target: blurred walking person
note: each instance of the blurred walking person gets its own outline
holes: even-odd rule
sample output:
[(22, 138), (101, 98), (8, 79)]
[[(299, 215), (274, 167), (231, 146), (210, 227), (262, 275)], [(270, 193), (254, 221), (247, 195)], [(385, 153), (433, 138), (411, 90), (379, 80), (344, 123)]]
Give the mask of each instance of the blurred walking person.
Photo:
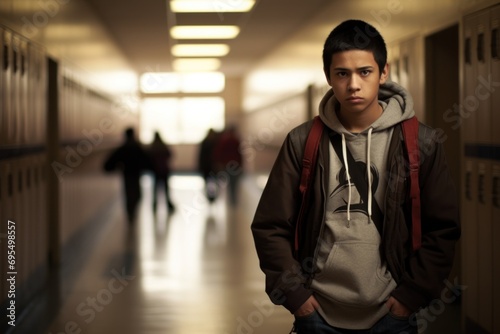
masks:
[(143, 172), (152, 168), (151, 161), (140, 144), (135, 138), (135, 133), (133, 128), (127, 128), (124, 133), (125, 135), (125, 141), (121, 146), (114, 150), (106, 160), (104, 164), (104, 170), (108, 172), (120, 170), (122, 174), (125, 197), (125, 202), (127, 217), (129, 224), (134, 223), (138, 203), (141, 198), (140, 178)]
[(238, 184), (243, 171), (242, 160), (242, 156), (240, 150), (240, 139), (237, 133), (236, 127), (233, 125), (227, 128), (220, 136), (214, 148), (213, 157), (216, 165), (217, 175), (222, 175), (227, 179), (228, 193), (230, 202), (232, 205), (236, 205), (238, 200)]
[(165, 198), (169, 213), (173, 213), (175, 207), (171, 199), (169, 181), (171, 170), (170, 162), (173, 155), (170, 148), (162, 139), (159, 133), (155, 132), (153, 141), (148, 148), (147, 152), (151, 160), (154, 180), (153, 189), (153, 210), (156, 214), (157, 206), (158, 192), (162, 189), (164, 190)]
[(216, 172), (213, 157), (213, 150), (217, 142), (218, 134), (214, 129), (209, 129), (209, 130), (206, 136), (203, 140), (200, 145), (198, 157), (198, 170), (202, 176), (204, 180), (205, 184), (205, 194), (207, 198), (210, 203), (214, 202), (218, 196), (219, 192), (219, 189), (216, 178)]

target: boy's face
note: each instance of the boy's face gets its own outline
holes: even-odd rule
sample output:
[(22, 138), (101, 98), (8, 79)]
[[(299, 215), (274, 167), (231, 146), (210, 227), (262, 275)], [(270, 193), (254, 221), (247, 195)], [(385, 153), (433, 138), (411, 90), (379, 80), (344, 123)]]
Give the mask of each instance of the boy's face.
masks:
[(329, 71), (329, 80), (327, 74), (327, 80), (341, 106), (340, 113), (379, 113), (378, 100), (379, 85), (385, 83), (388, 77), (388, 65), (386, 64), (381, 74), (378, 66), (371, 51), (359, 50), (350, 50), (335, 53), (332, 57), (332, 62)]

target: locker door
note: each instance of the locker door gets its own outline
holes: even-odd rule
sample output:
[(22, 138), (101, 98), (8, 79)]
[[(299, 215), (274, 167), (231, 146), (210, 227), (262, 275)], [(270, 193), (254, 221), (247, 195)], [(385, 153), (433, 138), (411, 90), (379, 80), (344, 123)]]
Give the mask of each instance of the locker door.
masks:
[(30, 97), (28, 108), (32, 125), (31, 130), (33, 134), (33, 144), (40, 145), (44, 144), (45, 140), (44, 138), (45, 130), (44, 131), (45, 124), (44, 119), (45, 115), (44, 110), (45, 101), (43, 98), (44, 87), (42, 82), (42, 68), (41, 68), (43, 60), (41, 57), (42, 52), (38, 46), (30, 43), (30, 71), (28, 88)]
[(463, 173), (461, 197), (462, 245), (462, 279), (464, 283), (468, 288), (463, 292), (463, 317), (466, 321), (470, 320), (477, 324), (478, 320), (478, 250), (477, 252), (478, 242), (476, 209), (477, 187), (476, 183), (477, 177), (477, 163), (471, 151), (476, 139), (476, 114), (471, 112), (466, 115), (467, 110), (465, 104), (466, 96), (472, 96), (475, 88), (475, 82), (474, 78), (477, 78), (475, 62), (475, 55), (474, 51), (477, 47), (475, 28), (477, 21), (477, 17), (473, 15), (464, 18), (462, 52), (464, 80), (462, 99), (464, 106), (461, 106), (462, 116), (459, 111), (457, 116), (461, 123), (460, 129), (463, 152)]
[[(0, 25), (0, 148), (6, 144), (6, 123), (7, 125), (6, 113), (4, 109), (4, 92), (3, 88), (4, 84), (4, 61), (5, 63), (4, 56), (4, 30)], [(0, 291), (1, 293), (1, 288)]]
[[(491, 176), (491, 161), (486, 154), (480, 153), (480, 158), (478, 161), (478, 184), (477, 211), (478, 233), (478, 248), (479, 306), (478, 310), (479, 314), (479, 325), (488, 332), (492, 332), (492, 326), (493, 316), (492, 311), (493, 301), (492, 297), (493, 285), (492, 265), (493, 261), (492, 239)], [(477, 141), (481, 148), (488, 147), (491, 143), (491, 94), (485, 87), (484, 81), (489, 82), (491, 78), (490, 63), (490, 11), (486, 10), (479, 13), (476, 31), (477, 48), (475, 49), (477, 65), (477, 75), (475, 95), (478, 101), (477, 118)]]
[(32, 136), (33, 132), (29, 130), (30, 125), (33, 121), (32, 115), (29, 114), (28, 107), (29, 96), (28, 95), (28, 73), (29, 69), (28, 56), (28, 41), (24, 39), (20, 39), (19, 69), (20, 90), (19, 93), (20, 104), (19, 109), (21, 115), (19, 123), (19, 136), (21, 144), (28, 144), (32, 143)]
[[(493, 219), (493, 261), (492, 265), (493, 271), (493, 282), (497, 282), (493, 285), (493, 315), (500, 315), (500, 287), (498, 284), (500, 281), (500, 267), (497, 262), (500, 258), (500, 225), (498, 219), (500, 216), (500, 161), (498, 159), (493, 161), (492, 174), (492, 204), (493, 210), (492, 215)], [(491, 66), (492, 82), (500, 82), (500, 6), (495, 6), (491, 12)], [(497, 130), (500, 123), (500, 95), (498, 92), (499, 88), (497, 87), (497, 92), (492, 94), (491, 103), (491, 122), (492, 142), (498, 153), (500, 146), (500, 131)], [(493, 333), (500, 333), (500, 316), (494, 316), (493, 323)]]
[(2, 86), (3, 92), (1, 101), (3, 110), (2, 114), (4, 119), (2, 131), (3, 135), (3, 145), (12, 145), (13, 143), (11, 131), (12, 124), (11, 123), (11, 116), (12, 112), (11, 107), (11, 76), (12, 60), (11, 39), (11, 35), (10, 31), (4, 30), (3, 33), (3, 53), (2, 76)]
[[(33, 85), (35, 88), (36, 95), (35, 100), (36, 117), (37, 121), (38, 144), (42, 144), (45, 145), (47, 141), (46, 139), (47, 113), (47, 102), (46, 98), (47, 94), (47, 66), (46, 68), (47, 61), (45, 58), (45, 50), (41, 47), (37, 46), (36, 49), (35, 66), (34, 70), (35, 72), (33, 80)], [(58, 129), (54, 129), (55, 132)]]
[[(2, 220), (0, 231), (5, 237), (1, 239), (2, 243), (7, 241), (7, 233), (6, 224), (8, 220), (13, 220), (13, 191), (14, 183), (12, 171), (12, 164), (11, 160), (2, 160), (0, 163), (0, 193), (1, 197), (0, 202), (0, 216)], [(4, 301), (7, 295), (8, 288), (4, 282), (6, 282), (6, 274), (10, 271), (8, 268), (8, 263), (5, 261), (0, 261), (2, 271), (1, 275), (2, 279), (1, 288), (2, 286), (2, 301)], [(7, 259), (6, 252), (7, 248), (2, 246), (2, 253), (3, 259)]]
[(16, 145), (22, 144), (20, 137), (20, 131), (21, 125), (24, 121), (24, 116), (21, 111), (20, 107), (21, 103), (21, 79), (20, 75), (21, 69), (21, 47), (20, 45), (21, 41), (19, 36), (14, 33), (12, 35), (12, 68), (11, 75), (12, 79), (11, 94), (11, 123), (10, 132), (12, 143)]

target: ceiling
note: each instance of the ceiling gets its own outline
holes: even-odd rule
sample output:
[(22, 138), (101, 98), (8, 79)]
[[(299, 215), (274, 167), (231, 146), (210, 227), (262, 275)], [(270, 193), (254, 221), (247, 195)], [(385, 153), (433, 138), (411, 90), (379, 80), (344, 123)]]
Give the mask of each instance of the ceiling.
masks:
[[(167, 7), (167, 0), (149, 0), (145, 1), (129, 0), (122, 0), (118, 2), (111, 0), (88, 0), (103, 21), (134, 68), (138, 73), (171, 71), (171, 63), (173, 59), (170, 53), (170, 48), (176, 42), (169, 37), (169, 27), (176, 25), (210, 25), (214, 24), (223, 25), (239, 25), (241, 30), (237, 38), (233, 40), (214, 42), (227, 42), (231, 49), (230, 53), (222, 58), (221, 71), (230, 76), (241, 76), (257, 60), (264, 56), (291, 34), (302, 26), (309, 19), (324, 8), (332, 0), (258, 0), (252, 10), (246, 13), (171, 13)], [(237, 0), (224, 0), (230, 3)], [(193, 41), (203, 43), (208, 41)]]
[[(196, 24), (203, 25), (217, 24), (240, 25), (241, 31), (236, 39), (216, 42), (228, 42), (231, 49), (230, 53), (222, 58), (221, 70), (226, 76), (235, 77), (242, 76), (259, 61), (287, 43), (310, 43), (313, 37), (315, 45), (322, 42), (333, 26), (348, 18), (366, 19), (380, 29), (386, 40), (393, 40), (415, 33), (421, 32), (457, 19), (457, 15), (468, 0), (457, 1), (453, 0), (354, 0), (350, 1), (332, 0), (258, 0), (252, 10), (247, 13), (171, 13), (167, 4), (168, 0), (148, 0), (144, 1), (130, 0), (86, 0), (100, 17), (133, 67), (138, 73), (171, 71), (172, 58), (169, 48), (177, 42), (169, 37), (169, 27), (176, 25)], [(230, 2), (239, 0), (211, 0)]]

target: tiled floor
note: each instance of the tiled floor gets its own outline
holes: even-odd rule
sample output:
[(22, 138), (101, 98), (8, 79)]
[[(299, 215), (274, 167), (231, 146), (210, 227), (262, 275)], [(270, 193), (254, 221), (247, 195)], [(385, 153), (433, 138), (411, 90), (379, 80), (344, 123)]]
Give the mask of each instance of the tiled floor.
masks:
[[(247, 179), (243, 181), (239, 205), (233, 208), (227, 206), (224, 196), (210, 206), (203, 197), (201, 178), (194, 176), (174, 176), (171, 183), (173, 199), (177, 205), (177, 210), (172, 214), (168, 214), (165, 207), (160, 207), (155, 217), (151, 211), (150, 181), (147, 177), (143, 179), (144, 194), (137, 223), (131, 230), (125, 223), (120, 201), (111, 207), (102, 225), (95, 229), (100, 232), (90, 237), (81, 263), (73, 263), (73, 268), (67, 270), (61, 275), (59, 292), (61, 304), (56, 312), (45, 312), (44, 321), (38, 319), (35, 315), (55, 306), (39, 305), (32, 310), (33, 317), (26, 317), (25, 329), (20, 328), (14, 333), (24, 333), (153, 334), (232, 334), (270, 333), (274, 334), (289, 333), (293, 318), (284, 308), (272, 306), (263, 290), (264, 278), (259, 269), (250, 231), (250, 224), (260, 193), (259, 188)], [(459, 309), (448, 307), (445, 314), (428, 323), (428, 330), (424, 333), (457, 334)]]

